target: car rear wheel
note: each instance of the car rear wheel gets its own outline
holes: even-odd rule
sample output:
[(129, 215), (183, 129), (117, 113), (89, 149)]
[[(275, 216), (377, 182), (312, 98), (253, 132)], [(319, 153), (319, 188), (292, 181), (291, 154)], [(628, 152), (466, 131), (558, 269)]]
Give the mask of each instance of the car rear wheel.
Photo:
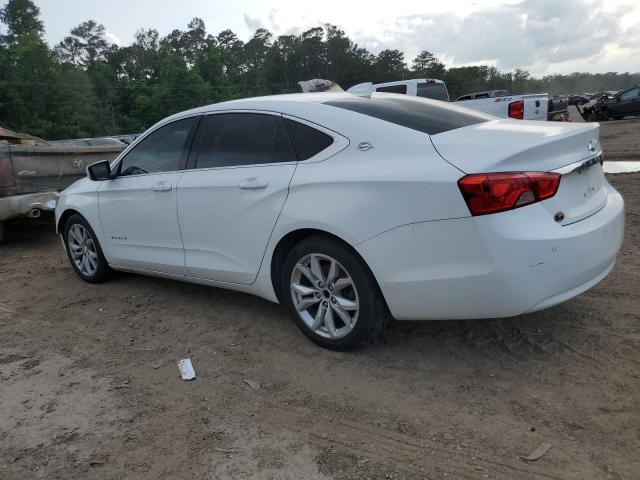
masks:
[(107, 279), (111, 271), (105, 259), (95, 234), (88, 222), (81, 216), (76, 214), (71, 216), (66, 222), (63, 235), (67, 253), (72, 266), (78, 275), (84, 280), (90, 283), (101, 283)]
[(389, 313), (379, 288), (368, 268), (357, 255), (344, 245), (329, 236), (320, 235), (308, 238), (296, 245), (287, 257), (282, 273), (281, 284), (281, 291), (297, 325), (308, 338), (322, 347), (338, 350), (350, 349), (379, 333), (389, 319)]

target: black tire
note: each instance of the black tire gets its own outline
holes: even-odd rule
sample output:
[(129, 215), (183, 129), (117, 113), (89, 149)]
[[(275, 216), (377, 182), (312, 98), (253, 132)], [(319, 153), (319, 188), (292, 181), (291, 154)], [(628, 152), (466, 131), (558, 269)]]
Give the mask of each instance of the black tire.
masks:
[(589, 122), (598, 122), (607, 121), (610, 119), (609, 118), (599, 113), (591, 113), (588, 117), (586, 121)]
[(0, 222), (0, 242), (1, 244), (4, 239), (5, 229), (4, 223), (1, 220)]
[[(74, 214), (67, 219), (63, 229), (63, 239), (69, 260), (73, 268), (81, 279), (89, 283), (101, 283), (108, 280), (112, 272), (104, 256), (94, 231), (86, 220), (80, 214)], [(90, 237), (95, 247), (95, 252), (96, 256), (95, 261), (96, 266), (94, 271), (90, 274), (83, 272), (76, 263), (72, 256), (72, 252), (69, 242), (69, 231), (76, 225), (81, 226), (87, 233)]]
[[(370, 270), (357, 254), (340, 241), (328, 235), (317, 235), (307, 238), (296, 245), (288, 254), (281, 272), (280, 284), (283, 300), (290, 311), (297, 326), (313, 342), (322, 347), (334, 350), (349, 350), (355, 348), (365, 341), (375, 338), (390, 322), (391, 317), (381, 291)], [(291, 288), (291, 284), (297, 263), (311, 254), (317, 254), (335, 259), (343, 270), (351, 278), (358, 304), (357, 318), (350, 332), (338, 338), (330, 338), (317, 333), (306, 323), (296, 309)], [(331, 307), (332, 296), (320, 301)], [(342, 321), (336, 316), (336, 326)], [(330, 295), (326, 287), (323, 294)]]

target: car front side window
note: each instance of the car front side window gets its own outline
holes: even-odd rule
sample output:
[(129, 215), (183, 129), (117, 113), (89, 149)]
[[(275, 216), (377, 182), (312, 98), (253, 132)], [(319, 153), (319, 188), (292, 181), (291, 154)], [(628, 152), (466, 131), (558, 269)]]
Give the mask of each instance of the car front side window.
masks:
[(187, 153), (190, 134), (197, 120), (197, 117), (188, 117), (160, 127), (148, 135), (125, 156), (120, 164), (120, 176), (125, 176), (176, 171), (181, 169)]

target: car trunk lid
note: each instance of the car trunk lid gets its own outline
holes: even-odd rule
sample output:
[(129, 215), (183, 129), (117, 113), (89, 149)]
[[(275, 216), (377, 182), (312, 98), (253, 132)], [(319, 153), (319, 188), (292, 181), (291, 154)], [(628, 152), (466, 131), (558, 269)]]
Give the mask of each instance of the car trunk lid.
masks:
[(542, 202), (558, 223), (565, 225), (582, 220), (604, 207), (607, 198), (606, 183), (601, 163), (601, 150), (599, 142), (599, 126), (595, 124), (580, 124), (503, 120), (494, 120), (431, 136), (434, 146), (444, 159), (466, 173), (554, 171), (562, 175), (558, 191), (554, 197)]

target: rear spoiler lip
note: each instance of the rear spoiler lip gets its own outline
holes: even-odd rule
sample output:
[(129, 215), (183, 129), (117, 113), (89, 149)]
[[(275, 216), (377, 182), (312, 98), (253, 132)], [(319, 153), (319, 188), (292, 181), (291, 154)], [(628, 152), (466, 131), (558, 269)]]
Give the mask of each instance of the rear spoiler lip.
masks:
[(559, 168), (551, 171), (558, 174), (564, 175), (585, 169), (590, 167), (598, 163), (603, 164), (604, 160), (604, 155), (602, 149), (600, 151), (585, 158), (581, 160)]

